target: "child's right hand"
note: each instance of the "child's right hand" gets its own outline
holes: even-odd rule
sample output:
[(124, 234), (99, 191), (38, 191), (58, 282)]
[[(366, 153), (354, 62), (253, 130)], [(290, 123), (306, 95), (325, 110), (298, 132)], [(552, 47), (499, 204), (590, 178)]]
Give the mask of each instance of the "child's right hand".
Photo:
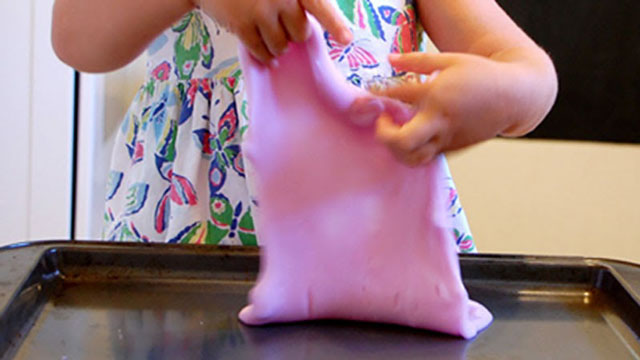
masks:
[(310, 27), (305, 11), (314, 16), (323, 28), (327, 30), (337, 41), (345, 45), (351, 41), (352, 35), (335, 8), (326, 0), (192, 0), (207, 15), (237, 35), (253, 56), (263, 63), (269, 64), (279, 55), (285, 52), (290, 41), (297, 42), (305, 41), (310, 35)]

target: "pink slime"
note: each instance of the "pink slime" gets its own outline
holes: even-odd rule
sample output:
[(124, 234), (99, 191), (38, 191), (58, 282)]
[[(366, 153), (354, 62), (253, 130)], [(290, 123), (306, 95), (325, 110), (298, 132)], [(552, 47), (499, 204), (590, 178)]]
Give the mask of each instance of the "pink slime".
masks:
[(345, 82), (326, 54), (319, 26), (314, 22), (314, 35), (304, 44), (290, 44), (290, 50), (278, 59), (278, 66), (266, 67), (257, 62), (241, 48), (241, 61), (248, 91), (251, 125), (244, 149), (246, 157), (253, 166), (260, 207), (257, 228), (262, 250), (261, 269), (257, 283), (249, 295), (250, 304), (239, 313), (240, 321), (250, 325), (318, 319), (343, 319), (391, 323), (432, 330), (471, 338), (491, 323), (493, 317), (485, 307), (469, 298), (461, 280), (458, 259), (446, 206), (446, 186), (443, 181), (445, 161), (442, 155), (425, 167), (411, 169), (397, 162), (385, 147), (374, 139), (374, 121), (382, 111), (389, 112), (398, 122), (407, 121), (411, 110), (391, 100), (376, 98)]

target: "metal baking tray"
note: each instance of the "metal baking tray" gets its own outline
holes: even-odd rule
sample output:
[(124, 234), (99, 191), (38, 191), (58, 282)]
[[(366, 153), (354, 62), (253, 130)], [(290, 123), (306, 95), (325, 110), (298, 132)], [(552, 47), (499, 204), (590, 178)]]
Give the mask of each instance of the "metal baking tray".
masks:
[(321, 321), (248, 328), (237, 321), (236, 314), (246, 302), (246, 295), (257, 275), (259, 260), (257, 248), (69, 242), (56, 242), (20, 244), (0, 249), (0, 358), (35, 359), (398, 359), (640, 359), (640, 267), (633, 264), (600, 259), (485, 255), (460, 256), (463, 277), (470, 296), (486, 305), (496, 317), (494, 323), (473, 340), (467, 340), (427, 331), (392, 325), (338, 321)]

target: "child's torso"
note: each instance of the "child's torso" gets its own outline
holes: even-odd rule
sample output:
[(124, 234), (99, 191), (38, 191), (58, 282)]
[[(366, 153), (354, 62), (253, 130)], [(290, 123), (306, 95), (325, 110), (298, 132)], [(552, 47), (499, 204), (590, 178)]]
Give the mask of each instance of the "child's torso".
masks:
[[(342, 15), (345, 22), (354, 34), (354, 40), (348, 46), (340, 46), (325, 32), (325, 42), (326, 48), (336, 66), (349, 81), (358, 86), (370, 81), (396, 75), (387, 60), (388, 53), (417, 51), (423, 48), (423, 33), (412, 1), (398, 0), (339, 0), (333, 3)], [(157, 78), (159, 73), (170, 81), (182, 81), (194, 78), (216, 78), (221, 73), (237, 67), (237, 38), (199, 10), (193, 10), (159, 36), (149, 47), (148, 76)]]

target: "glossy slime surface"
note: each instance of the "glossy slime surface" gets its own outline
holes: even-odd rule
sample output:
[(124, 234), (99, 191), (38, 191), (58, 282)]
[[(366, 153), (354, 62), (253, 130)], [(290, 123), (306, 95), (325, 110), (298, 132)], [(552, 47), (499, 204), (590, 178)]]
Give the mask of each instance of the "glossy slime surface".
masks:
[(438, 331), (470, 339), (491, 323), (493, 317), (485, 307), (469, 298), (461, 280), (458, 259), (446, 209), (446, 194), (442, 177), (445, 158), (441, 156), (425, 167), (411, 169), (397, 162), (385, 147), (374, 139), (374, 121), (382, 111), (388, 112), (399, 122), (406, 121), (412, 112), (394, 101), (376, 98), (345, 82), (324, 51), (320, 28), (314, 23), (314, 35), (304, 44), (290, 44), (290, 50), (278, 59), (279, 66), (269, 68), (257, 63), (241, 48), (241, 61), (248, 89), (251, 125), (244, 147), (245, 156), (253, 166), (255, 184), (260, 204), (257, 228), (262, 250), (261, 271), (256, 285), (249, 294), (249, 305), (239, 313), (240, 320), (249, 325), (322, 319), (344, 319), (391, 323)]

